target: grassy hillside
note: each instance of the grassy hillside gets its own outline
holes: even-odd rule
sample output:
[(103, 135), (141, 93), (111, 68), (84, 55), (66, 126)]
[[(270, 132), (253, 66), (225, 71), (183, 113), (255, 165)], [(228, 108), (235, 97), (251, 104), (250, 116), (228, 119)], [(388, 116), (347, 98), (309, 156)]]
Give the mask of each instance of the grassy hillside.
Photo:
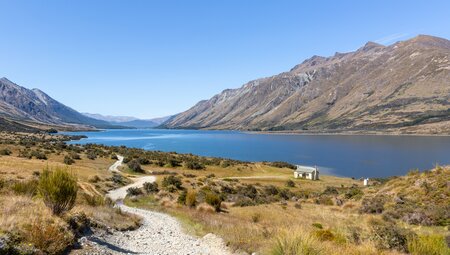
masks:
[[(129, 196), (125, 201), (128, 205), (166, 212), (178, 218), (189, 233), (200, 235), (212, 232), (218, 234), (234, 249), (249, 253), (276, 254), (450, 254), (445, 239), (448, 234), (449, 177), (450, 168), (440, 167), (423, 173), (412, 172), (406, 176), (385, 180), (373, 181), (371, 186), (363, 187), (361, 181), (324, 175), (319, 181), (293, 179), (291, 165), (282, 163), (245, 162), (227, 159), (203, 157), (187, 154), (168, 153), (127, 148), (92, 145), (79, 146), (65, 144), (67, 137), (42, 134), (2, 133), (0, 137), (0, 241), (7, 246), (6, 254), (59, 254), (68, 250), (73, 254), (90, 253), (84, 250), (73, 250), (77, 245), (77, 239), (92, 230), (111, 228), (123, 230), (139, 227), (139, 219), (134, 216), (117, 211), (103, 196), (107, 191), (128, 184), (130, 177), (152, 174), (158, 178), (156, 184), (147, 184), (144, 188), (131, 190)], [(61, 215), (54, 215), (44, 202), (41, 194), (37, 187), (42, 179), (42, 171), (47, 168), (51, 170), (64, 169), (76, 176), (78, 189), (75, 207)], [(126, 164), (121, 167), (122, 174), (113, 174), (107, 169), (116, 159), (116, 155), (124, 155)], [(0, 255), (6, 248), (0, 248)]]

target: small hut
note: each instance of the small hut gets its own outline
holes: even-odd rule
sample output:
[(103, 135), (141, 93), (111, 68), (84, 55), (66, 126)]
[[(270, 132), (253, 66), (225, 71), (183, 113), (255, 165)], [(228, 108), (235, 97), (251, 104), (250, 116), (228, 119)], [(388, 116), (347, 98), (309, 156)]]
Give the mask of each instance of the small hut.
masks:
[(317, 167), (317, 166), (312, 167), (308, 166), (296, 165), (297, 169), (294, 172), (294, 177), (296, 178), (300, 178), (312, 180), (319, 180), (319, 171)]

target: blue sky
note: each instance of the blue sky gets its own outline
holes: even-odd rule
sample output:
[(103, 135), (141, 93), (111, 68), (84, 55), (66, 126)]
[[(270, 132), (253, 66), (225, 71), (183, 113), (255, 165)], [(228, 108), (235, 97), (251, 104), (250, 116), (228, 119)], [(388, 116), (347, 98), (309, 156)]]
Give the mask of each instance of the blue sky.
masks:
[(236, 88), (251, 80), (283, 72), (313, 55), (329, 56), (335, 53), (355, 50), (369, 41), (376, 41), (387, 44), (413, 37), (418, 34), (428, 34), (450, 39), (450, 1), (266, 1), (262, 0), (192, 1), (173, 1), (169, 0), (153, 1), (64, 1), (0, 0), (0, 56), (0, 75), (28, 88), (40, 88), (54, 98), (79, 111), (115, 115), (130, 115), (145, 118), (163, 116), (186, 110), (200, 100), (208, 98), (227, 88)]

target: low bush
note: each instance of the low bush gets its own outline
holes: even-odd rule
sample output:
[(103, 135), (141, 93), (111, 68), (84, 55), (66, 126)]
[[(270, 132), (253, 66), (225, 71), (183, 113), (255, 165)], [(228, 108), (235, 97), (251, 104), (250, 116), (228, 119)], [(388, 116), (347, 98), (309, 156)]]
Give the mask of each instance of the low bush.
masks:
[(352, 187), (344, 195), (346, 199), (353, 199), (357, 200), (361, 198), (364, 194), (364, 193), (360, 188), (356, 187)]
[(376, 197), (368, 198), (364, 198), (361, 204), (361, 206), (359, 210), (360, 213), (381, 214), (384, 210), (385, 198), (381, 196), (374, 196)]
[(97, 158), (97, 154), (95, 152), (91, 151), (89, 151), (86, 156), (87, 158), (91, 160), (95, 160)]
[(295, 182), (291, 180), (288, 180), (285, 185), (288, 187), (295, 187)]
[(49, 169), (45, 169), (41, 175), (39, 181), (38, 186), (38, 190), (43, 199), (45, 204), (52, 210), (53, 214), (59, 215), (73, 208), (76, 200), (78, 188), (77, 184), (77, 180), (75, 176), (67, 171), (59, 168), (54, 169), (56, 170), (50, 171)]
[(275, 162), (265, 162), (265, 164), (273, 167), (281, 168), (285, 168), (296, 169), (296, 166), (286, 162), (277, 161)]
[(127, 195), (131, 196), (135, 196), (140, 195), (142, 194), (142, 190), (140, 188), (136, 187), (131, 187), (127, 189)]
[(319, 229), (323, 229), (323, 227), (321, 223), (313, 223), (312, 226)]
[(197, 193), (194, 191), (188, 191), (186, 197), (186, 206), (188, 206), (192, 208), (196, 206), (197, 204)]
[(374, 219), (369, 220), (369, 226), (371, 233), (371, 240), (375, 242), (377, 248), (382, 249), (393, 249), (397, 250), (401, 252), (407, 252), (408, 248), (408, 239), (414, 238), (414, 233), (408, 230), (395, 225), (395, 223), (385, 222), (380, 220)]
[(65, 163), (63, 164), (70, 165), (74, 163), (76, 162), (70, 157), (66, 155), (64, 158), (63, 162)]
[(214, 211), (219, 212), (221, 211), (221, 207), (222, 199), (216, 194), (212, 192), (207, 192), (205, 198), (205, 202), (212, 206), (216, 210)]
[(75, 152), (71, 152), (70, 155), (71, 158), (75, 160), (81, 160), (81, 158), (79, 154)]
[(177, 202), (180, 204), (185, 205), (186, 203), (187, 191), (185, 190), (183, 191), (182, 191), (178, 197)]
[(127, 164), (127, 165), (130, 169), (131, 170), (134, 172), (141, 173), (145, 172), (144, 171), (141, 167), (141, 166), (138, 160), (134, 159), (130, 161)]
[(68, 228), (60, 223), (54, 222), (46, 222), (35, 220), (28, 226), (28, 231), (24, 233), (24, 238), (38, 249), (45, 254), (61, 254), (70, 245), (74, 242), (74, 236)]
[(187, 169), (196, 170), (201, 170), (205, 169), (205, 166), (202, 164), (198, 162), (194, 161), (189, 161), (184, 164)]
[(172, 185), (173, 186), (177, 189), (182, 189), (182, 182), (180, 178), (175, 176), (171, 176), (173, 175), (165, 177), (164, 177), (162, 182), (162, 186), (166, 188)]
[(8, 149), (6, 148), (2, 149), (0, 149), (0, 155), (6, 156), (11, 155), (12, 152)]
[(144, 190), (148, 193), (155, 193), (159, 191), (158, 184), (155, 182), (151, 183), (149, 182), (145, 182), (143, 185)]

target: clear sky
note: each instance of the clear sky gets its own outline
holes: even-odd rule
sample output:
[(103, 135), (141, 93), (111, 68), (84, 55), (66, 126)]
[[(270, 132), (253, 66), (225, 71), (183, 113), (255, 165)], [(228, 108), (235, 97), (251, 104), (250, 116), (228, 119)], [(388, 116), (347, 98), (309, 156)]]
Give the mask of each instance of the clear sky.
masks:
[(251, 80), (283, 72), (313, 55), (329, 56), (335, 53), (355, 50), (370, 40), (386, 44), (423, 34), (433, 35), (450, 39), (450, 1), (291, 1), (275, 0), (173, 1), (169, 0), (153, 1), (106, 1), (92, 0), (60, 1), (0, 0), (0, 76), (5, 76), (17, 84), (30, 88), (39, 88), (61, 102), (79, 111), (115, 115), (128, 115), (145, 118), (165, 116), (186, 110), (200, 100), (208, 98), (227, 88), (236, 88)]

